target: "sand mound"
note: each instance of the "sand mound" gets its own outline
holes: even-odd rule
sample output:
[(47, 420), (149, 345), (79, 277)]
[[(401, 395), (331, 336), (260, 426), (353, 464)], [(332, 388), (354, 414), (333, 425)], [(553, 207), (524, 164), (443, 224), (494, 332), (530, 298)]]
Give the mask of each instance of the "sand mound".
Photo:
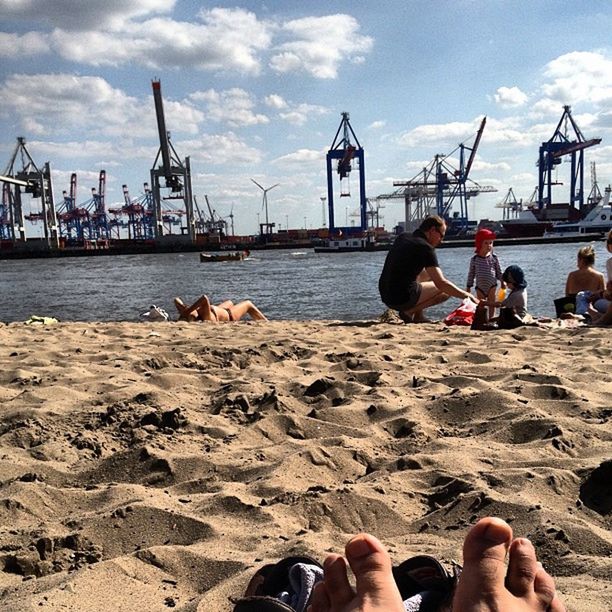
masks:
[(374, 533), (388, 545), (396, 563), (418, 552), (459, 560), (465, 530), (482, 516), (495, 515), (510, 521), (517, 535), (531, 537), (547, 570), (553, 574), (570, 610), (607, 611), (612, 607), (612, 462), (612, 398), (611, 347), (608, 329), (526, 329), (483, 333), (440, 325), (405, 326), (391, 322), (273, 322), (262, 324), (62, 324), (40, 328), (14, 324), (0, 328), (0, 523), (0, 610), (231, 610), (231, 597), (239, 596), (256, 567), (290, 554), (307, 554), (322, 560), (329, 550), (340, 551), (349, 534), (364, 530)]

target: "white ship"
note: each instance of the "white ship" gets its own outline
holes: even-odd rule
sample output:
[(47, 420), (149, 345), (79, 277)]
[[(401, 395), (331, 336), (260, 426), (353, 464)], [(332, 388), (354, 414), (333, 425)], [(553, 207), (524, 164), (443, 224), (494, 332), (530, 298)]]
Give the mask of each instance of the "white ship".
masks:
[(612, 229), (612, 207), (610, 204), (610, 197), (612, 190), (610, 185), (605, 188), (604, 196), (600, 203), (595, 206), (582, 220), (574, 222), (562, 222), (556, 223), (544, 233), (544, 237), (571, 236), (576, 236), (598, 234), (604, 235)]

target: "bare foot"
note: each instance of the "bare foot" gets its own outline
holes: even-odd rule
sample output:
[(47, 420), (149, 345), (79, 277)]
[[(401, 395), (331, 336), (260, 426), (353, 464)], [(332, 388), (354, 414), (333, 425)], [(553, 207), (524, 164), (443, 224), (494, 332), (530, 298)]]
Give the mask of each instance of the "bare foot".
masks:
[(384, 612), (404, 612), (403, 602), (393, 577), (391, 560), (381, 543), (374, 537), (368, 534), (358, 534), (349, 541), (345, 548), (346, 557), (356, 579), (356, 590), (348, 583), (346, 559), (338, 555), (329, 555), (324, 562), (324, 580), (316, 585), (308, 612)]
[[(488, 612), (501, 611), (524, 612), (564, 612), (565, 608), (556, 595), (554, 582), (537, 561), (534, 547), (527, 539), (519, 538), (513, 541), (511, 528), (501, 519), (483, 518), (471, 529), (464, 542), (464, 567), (453, 600), (452, 612)], [(324, 563), (324, 580), (316, 585), (308, 612), (403, 612), (404, 606), (393, 577), (390, 558), (380, 542), (369, 534), (359, 534), (348, 542), (345, 553), (356, 579), (356, 590), (348, 582), (346, 561), (339, 555), (330, 555)], [(508, 551), (510, 563), (506, 566), (505, 561)]]
[(174, 303), (176, 308), (179, 313), (178, 320), (181, 321), (192, 321), (192, 319), (187, 311), (188, 309), (180, 297), (174, 297)]
[[(470, 531), (465, 539), (463, 551), (464, 565), (453, 600), (453, 612), (485, 612), (497, 610), (511, 610), (515, 612), (529, 612), (538, 611), (563, 612), (565, 608), (556, 595), (554, 582), (537, 561), (535, 549), (529, 540), (522, 538), (512, 539), (512, 531), (508, 524), (500, 519), (488, 517), (480, 520)], [(506, 568), (505, 559), (509, 551), (509, 563)]]

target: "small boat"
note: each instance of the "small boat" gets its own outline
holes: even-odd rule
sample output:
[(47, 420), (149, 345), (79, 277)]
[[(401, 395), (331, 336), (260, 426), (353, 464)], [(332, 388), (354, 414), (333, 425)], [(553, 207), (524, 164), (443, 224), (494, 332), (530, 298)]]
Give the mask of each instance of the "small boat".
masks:
[(211, 262), (234, 261), (241, 261), (249, 256), (249, 252), (245, 250), (246, 251), (230, 251), (218, 253), (208, 253), (200, 252), (200, 262)]

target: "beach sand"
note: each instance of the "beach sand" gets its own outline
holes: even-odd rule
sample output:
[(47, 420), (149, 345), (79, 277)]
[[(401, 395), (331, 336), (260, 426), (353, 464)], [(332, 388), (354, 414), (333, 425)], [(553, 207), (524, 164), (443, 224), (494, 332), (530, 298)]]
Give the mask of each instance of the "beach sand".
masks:
[(290, 554), (306, 553), (322, 560), (328, 551), (341, 552), (348, 536), (362, 530), (374, 533), (388, 546), (395, 564), (419, 552), (461, 561), (461, 543), (469, 526), (482, 516), (495, 515), (510, 522), (517, 535), (531, 538), (570, 610), (594, 612), (612, 610), (612, 357), (610, 329), (545, 329), (530, 327), (512, 331), (478, 332), (441, 325), (277, 321), (265, 323), (199, 324), (177, 323), (63, 323), (45, 326), (9, 325), (0, 327), (0, 569), (0, 610), (126, 611), (134, 610), (229, 611), (257, 567)]

